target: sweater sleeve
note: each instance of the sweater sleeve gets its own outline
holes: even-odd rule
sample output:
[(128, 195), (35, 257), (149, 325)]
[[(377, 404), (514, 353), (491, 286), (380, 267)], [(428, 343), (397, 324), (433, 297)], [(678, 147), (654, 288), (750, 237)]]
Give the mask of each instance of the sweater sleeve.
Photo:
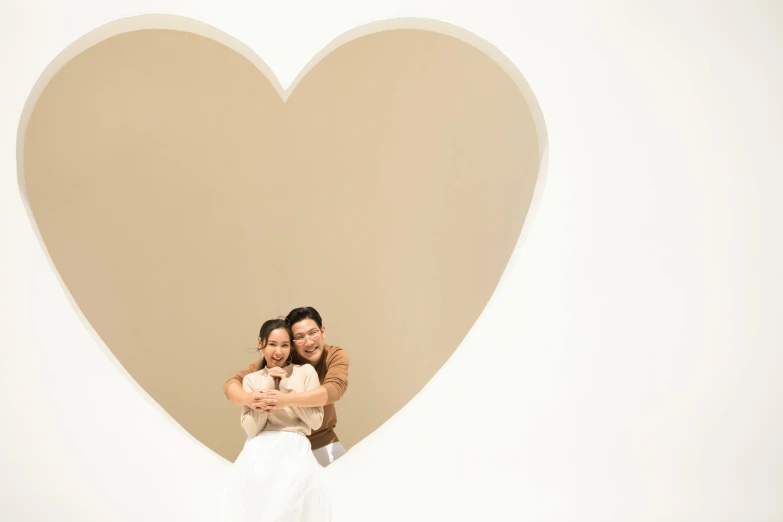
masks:
[[(313, 431), (321, 427), (324, 414), (323, 407), (302, 407), (290, 406), (291, 410)], [(303, 374), (303, 380), (304, 386), (302, 391), (309, 391), (316, 388), (320, 385), (316, 371), (310, 364), (301, 365), (301, 370)]]
[(228, 397), (227, 392), (229, 386), (232, 382), (236, 382), (244, 386), (243, 381), (244, 377), (249, 374), (259, 371), (261, 367), (261, 357), (259, 359), (250, 364), (246, 369), (240, 371), (226, 381), (223, 386), (223, 390), (224, 394)]
[[(255, 437), (257, 435), (262, 431), (267, 421), (268, 415), (243, 405), (240, 421), (242, 427), (247, 434), (249, 438)], [(243, 388), (248, 393), (254, 391), (252, 380), (248, 378), (244, 378), (242, 382)]]
[(327, 390), (327, 404), (331, 404), (338, 401), (342, 397), (346, 390), (348, 385), (348, 379), (349, 357), (344, 349), (334, 347), (329, 355), (328, 366), (322, 385)]

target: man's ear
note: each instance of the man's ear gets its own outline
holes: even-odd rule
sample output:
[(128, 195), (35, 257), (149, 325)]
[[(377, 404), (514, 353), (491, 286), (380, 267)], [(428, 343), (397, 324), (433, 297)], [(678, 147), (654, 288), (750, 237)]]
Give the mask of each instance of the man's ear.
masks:
[(326, 335), (326, 330), (325, 326), (322, 326), (321, 329), (322, 336), (325, 337)]

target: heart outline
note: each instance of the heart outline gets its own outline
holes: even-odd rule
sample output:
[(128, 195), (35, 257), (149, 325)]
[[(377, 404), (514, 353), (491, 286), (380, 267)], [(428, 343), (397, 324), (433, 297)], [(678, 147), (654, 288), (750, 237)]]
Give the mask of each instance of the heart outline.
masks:
[(93, 327), (69, 291), (46, 246), (32, 211), (27, 192), (24, 171), (24, 141), (30, 118), (39, 98), (54, 76), (76, 56), (103, 41), (121, 34), (148, 29), (159, 29), (186, 32), (207, 38), (225, 46), (246, 59), (263, 74), (285, 103), (301, 81), (318, 63), (335, 50), (351, 41), (376, 33), (398, 29), (419, 29), (453, 37), (476, 48), (496, 63), (513, 81), (522, 94), (532, 118), (538, 142), (538, 170), (531, 200), (516, 243), (487, 302), (464, 337), (443, 364), (415, 395), (388, 419), (361, 440), (366, 439), (393, 418), (424, 391), (436, 375), (443, 370), (493, 301), (497, 292), (517, 258), (535, 218), (545, 185), (548, 157), (548, 139), (542, 111), (529, 85), (517, 67), (493, 45), (480, 37), (460, 27), (432, 19), (416, 18), (401, 18), (378, 21), (356, 27), (337, 36), (310, 59), (287, 88), (283, 88), (277, 76), (255, 51), (237, 39), (209, 24), (190, 18), (174, 15), (148, 14), (117, 19), (96, 28), (77, 39), (57, 55), (43, 70), (30, 92), (23, 108), (17, 133), (17, 180), (22, 200), (37, 239), (53, 271), (78, 317), (118, 371), (128, 378), (137, 391), (181, 430), (202, 444), (196, 437), (187, 430), (146, 391), (126, 369)]

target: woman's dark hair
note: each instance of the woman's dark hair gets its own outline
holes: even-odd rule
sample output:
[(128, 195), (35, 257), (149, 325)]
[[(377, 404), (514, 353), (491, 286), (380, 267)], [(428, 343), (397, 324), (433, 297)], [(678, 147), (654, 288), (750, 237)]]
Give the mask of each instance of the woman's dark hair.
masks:
[[(274, 330), (283, 329), (288, 333), (290, 343), (292, 344), (293, 338), (291, 327), (284, 318), (277, 318), (265, 321), (261, 327), (259, 333), (259, 337), (262, 347), (266, 346), (269, 336)], [(290, 351), (289, 352), (288, 363), (292, 363), (293, 351), (294, 351), (293, 346), (289, 346)], [(262, 355), (261, 369), (266, 366), (266, 360)]]
[(303, 320), (310, 319), (314, 321), (320, 329), (322, 326), (322, 320), (320, 315), (317, 310), (312, 307), (302, 307), (291, 310), (286, 318), (287, 323), (292, 326), (297, 323)]

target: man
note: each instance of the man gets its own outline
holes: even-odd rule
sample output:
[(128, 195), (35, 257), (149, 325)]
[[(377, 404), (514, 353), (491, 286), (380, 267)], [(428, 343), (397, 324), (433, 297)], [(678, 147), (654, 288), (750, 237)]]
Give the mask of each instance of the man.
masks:
[(263, 357), (254, 362), (247, 368), (229, 379), (224, 385), (223, 389), (225, 394), (232, 403), (246, 406), (267, 413), (291, 406), (324, 408), (324, 417), (322, 425), (309, 436), (313, 453), (317, 460), (323, 466), (327, 466), (346, 452), (334, 431), (337, 419), (334, 403), (342, 397), (348, 385), (349, 358), (344, 349), (324, 343), (325, 331), (320, 314), (313, 307), (305, 307), (292, 310), (285, 319), (292, 328), (294, 351), (292, 355), (294, 364), (311, 364), (317, 372), (321, 385), (313, 390), (297, 393), (285, 392), (272, 389), (249, 393), (244, 391), (242, 384), (243, 376), (260, 370)]

